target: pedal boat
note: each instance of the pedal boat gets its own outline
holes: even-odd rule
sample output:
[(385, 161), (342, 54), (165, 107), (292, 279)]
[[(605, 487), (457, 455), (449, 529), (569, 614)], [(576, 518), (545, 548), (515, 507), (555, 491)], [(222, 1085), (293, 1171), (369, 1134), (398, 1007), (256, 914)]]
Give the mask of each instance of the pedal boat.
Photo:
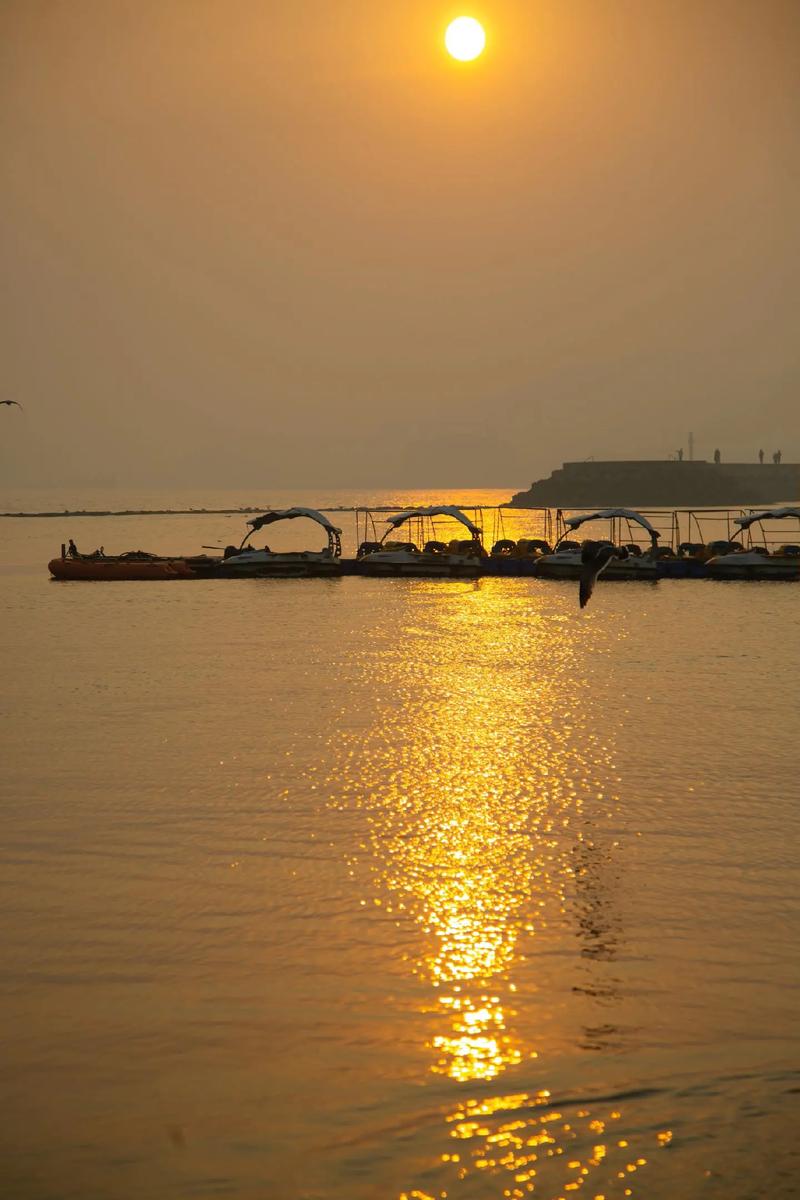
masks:
[[(386, 519), (389, 527), (379, 542), (362, 542), (358, 549), (357, 568), (359, 574), (372, 576), (445, 577), (475, 577), (482, 574), (482, 561), (486, 556), (480, 529), (456, 506), (442, 505), (417, 508), (396, 514)], [(418, 521), (421, 533), (427, 527), (435, 534), (433, 523), (435, 517), (444, 517), (457, 521), (469, 531), (470, 539), (455, 539), (447, 543), (431, 538), (424, 540), (422, 550), (412, 541), (403, 542), (391, 539), (408, 521)]]
[(537, 559), (536, 574), (544, 578), (578, 580), (582, 570), (581, 544), (567, 536), (575, 532), (586, 522), (609, 521), (612, 534), (615, 520), (620, 519), (640, 526), (645, 529), (650, 539), (650, 548), (644, 552), (636, 544), (625, 544), (629, 557), (622, 559), (612, 559), (599, 577), (603, 581), (609, 580), (629, 581), (633, 580), (656, 581), (660, 574), (657, 557), (659, 533), (644, 516), (634, 510), (619, 508), (612, 508), (564, 518), (565, 529), (551, 554), (546, 554)]
[[(341, 530), (333, 525), (322, 513), (310, 508), (294, 507), (289, 509), (270, 511), (247, 522), (250, 527), (239, 547), (227, 547), (220, 567), (216, 574), (222, 577), (320, 577), (338, 576), (342, 574), (341, 547)], [(327, 547), (318, 551), (272, 551), (267, 545), (260, 549), (248, 544), (255, 533), (273, 523), (305, 517), (321, 526), (327, 534)]]
[(761, 530), (764, 544), (750, 546), (732, 553), (719, 554), (709, 559), (706, 566), (709, 575), (715, 579), (754, 580), (760, 581), (775, 580), (800, 580), (800, 544), (784, 544), (774, 551), (768, 549), (762, 523), (766, 520), (800, 519), (800, 507), (785, 507), (771, 510), (759, 510), (734, 519), (734, 523), (752, 539), (752, 527), (757, 524)]

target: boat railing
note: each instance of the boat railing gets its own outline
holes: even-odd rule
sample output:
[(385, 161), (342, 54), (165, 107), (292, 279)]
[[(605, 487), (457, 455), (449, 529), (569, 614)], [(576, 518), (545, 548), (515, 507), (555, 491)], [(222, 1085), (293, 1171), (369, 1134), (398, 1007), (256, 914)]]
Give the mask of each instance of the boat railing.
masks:
[[(543, 542), (552, 547), (570, 537), (579, 540), (590, 536), (598, 540), (606, 538), (616, 544), (639, 548), (643, 554), (652, 552), (651, 542), (644, 528), (622, 517), (606, 520), (602, 529), (599, 523), (587, 524), (571, 536), (566, 521), (568, 517), (585, 512), (586, 508), (528, 509), (512, 506), (464, 505), (459, 506), (483, 531), (484, 544), (489, 551), (499, 544), (509, 547), (513, 544)], [(682, 557), (702, 554), (710, 545), (725, 543), (750, 544), (733, 521), (747, 510), (740, 507), (710, 509), (637, 509), (660, 533), (657, 553)], [(356, 524), (356, 545), (379, 542), (385, 533), (379, 518), (383, 514), (412, 511), (413, 505), (353, 508)], [(789, 531), (769, 529), (765, 544), (776, 547), (790, 540)]]
[[(564, 545), (565, 541), (607, 540), (618, 546), (624, 546), (632, 553), (643, 556), (662, 553), (676, 554), (678, 545), (678, 530), (674, 512), (670, 510), (636, 510), (631, 517), (624, 515), (598, 516), (596, 520), (587, 521), (574, 531), (569, 523), (570, 518), (582, 515), (587, 510), (574, 508), (564, 509), (559, 508), (555, 515), (556, 544)], [(635, 516), (643, 518), (658, 531), (657, 545), (645, 527), (636, 520)]]
[(759, 550), (768, 554), (779, 553), (784, 547), (788, 547), (790, 555), (800, 553), (800, 509), (777, 510), (782, 514), (771, 518), (771, 514), (763, 508), (743, 510), (742, 516), (749, 516), (756, 513), (760, 514), (758, 519), (753, 521), (738, 533), (738, 537), (748, 550)]
[(742, 515), (742, 508), (705, 508), (701, 509), (677, 509), (674, 514), (678, 533), (678, 548), (698, 546), (706, 548), (723, 543), (741, 543), (741, 533), (734, 521), (736, 517)]
[[(396, 532), (396, 539), (404, 543), (412, 542), (421, 550), (428, 544), (433, 543), (447, 547), (453, 542), (465, 540), (465, 529), (447, 516), (413, 515), (403, 529)], [(385, 548), (388, 541), (392, 539), (392, 529), (381, 517), (406, 513), (417, 514), (418, 505), (356, 507), (353, 511), (355, 523), (355, 545), (360, 554), (364, 547), (374, 548), (381, 544)], [(500, 506), (459, 504), (451, 506), (457, 508), (480, 530), (483, 544), (487, 543), (487, 529), (494, 529), (500, 517)]]

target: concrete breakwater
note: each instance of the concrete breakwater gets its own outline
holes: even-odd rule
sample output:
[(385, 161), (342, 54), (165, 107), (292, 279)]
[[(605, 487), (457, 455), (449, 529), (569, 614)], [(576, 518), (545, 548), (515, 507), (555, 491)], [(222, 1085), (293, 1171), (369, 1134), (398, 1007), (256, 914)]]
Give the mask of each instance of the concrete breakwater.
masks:
[(619, 506), (638, 508), (690, 508), (746, 506), (794, 502), (800, 498), (800, 464), (729, 464), (704, 461), (568, 461), (546, 479), (535, 481), (526, 491), (515, 494), (509, 502), (512, 507), (593, 508)]

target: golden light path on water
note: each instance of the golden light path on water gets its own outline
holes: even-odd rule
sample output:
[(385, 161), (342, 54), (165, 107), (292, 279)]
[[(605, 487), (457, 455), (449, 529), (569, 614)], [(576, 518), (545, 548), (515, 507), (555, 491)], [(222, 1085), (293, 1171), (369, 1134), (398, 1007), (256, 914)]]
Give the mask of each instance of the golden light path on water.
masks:
[[(634, 1195), (633, 1178), (647, 1162), (621, 1133), (622, 1115), (612, 1104), (600, 1112), (580, 1107), (567, 1116), (553, 1106), (548, 1088), (487, 1090), (511, 1070), (517, 1083), (540, 1051), (520, 1030), (517, 973), (548, 928), (573, 921), (566, 935), (575, 940), (575, 918), (591, 925), (591, 901), (581, 909), (575, 880), (591, 875), (593, 844), (582, 815), (587, 795), (607, 806), (601, 789), (615, 773), (607, 732), (589, 699), (584, 659), (602, 657), (616, 634), (567, 618), (547, 600), (542, 608), (530, 591), (423, 583), (407, 585), (415, 601), (403, 619), (372, 642), (361, 662), (373, 712), (370, 726), (344, 749), (335, 804), (361, 809), (367, 821), (366, 859), (350, 863), (354, 878), (370, 872), (372, 893), (360, 902), (383, 904), (399, 925), (412, 920), (419, 928), (419, 951), (408, 967), (429, 984), (429, 998), (419, 1015), (433, 1073), (450, 1077), (464, 1098), (445, 1113), (435, 1190), (409, 1189), (403, 1200), (453, 1195), (562, 1196), (578, 1190), (595, 1198)], [(468, 1190), (476, 1176), (482, 1179), (479, 1191)]]

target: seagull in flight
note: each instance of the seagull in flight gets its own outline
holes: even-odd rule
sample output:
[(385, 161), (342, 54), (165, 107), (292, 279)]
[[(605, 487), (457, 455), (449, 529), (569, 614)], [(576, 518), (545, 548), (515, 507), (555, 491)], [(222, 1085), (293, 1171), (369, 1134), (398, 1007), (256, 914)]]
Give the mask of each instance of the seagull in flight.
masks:
[(581, 550), (581, 568), (579, 592), (580, 609), (585, 607), (592, 595), (597, 578), (608, 565), (612, 558), (625, 559), (629, 556), (627, 550), (621, 547), (617, 547), (607, 542), (600, 542), (587, 540), (582, 543)]
[(14, 400), (1, 400), (0, 404), (8, 406), (15, 405), (18, 407), (23, 408), (23, 406), (18, 402)]

